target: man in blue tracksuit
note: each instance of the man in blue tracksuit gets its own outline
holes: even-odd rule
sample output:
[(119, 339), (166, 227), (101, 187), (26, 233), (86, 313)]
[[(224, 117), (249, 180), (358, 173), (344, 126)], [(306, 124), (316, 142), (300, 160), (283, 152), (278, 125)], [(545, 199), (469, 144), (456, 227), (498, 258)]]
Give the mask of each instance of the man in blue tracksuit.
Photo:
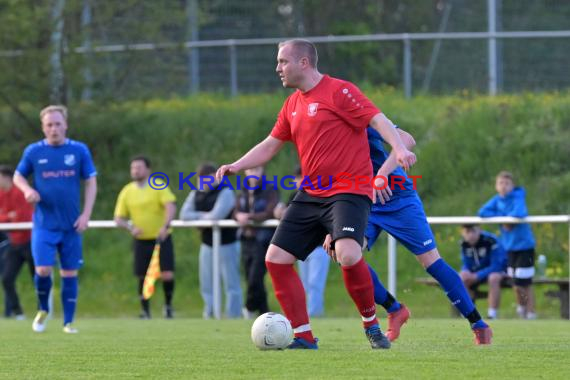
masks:
[(496, 236), (486, 231), (482, 231), (478, 225), (463, 225), (461, 232), (462, 237), (461, 246), (461, 258), (463, 263), (460, 275), (466, 287), (474, 291), (480, 283), (488, 283), (489, 288), (488, 297), (488, 311), (487, 315), (489, 319), (496, 319), (500, 300), (500, 290), (501, 282), (506, 274), (507, 261), (506, 254), (499, 242)]
[[(508, 273), (513, 280), (517, 304), (517, 313), (525, 319), (536, 319), (534, 296), (532, 285), (532, 279), (534, 275), (535, 241), (530, 225), (523, 222), (523, 224), (505, 224), (501, 226), (500, 242), (508, 254)], [(506, 171), (501, 171), (496, 178), (496, 186), (497, 194), (481, 207), (478, 213), (480, 217), (491, 217), (508, 216), (518, 218), (523, 218), (527, 216), (528, 212), (525, 199), (525, 190), (521, 187), (515, 187), (513, 175)]]

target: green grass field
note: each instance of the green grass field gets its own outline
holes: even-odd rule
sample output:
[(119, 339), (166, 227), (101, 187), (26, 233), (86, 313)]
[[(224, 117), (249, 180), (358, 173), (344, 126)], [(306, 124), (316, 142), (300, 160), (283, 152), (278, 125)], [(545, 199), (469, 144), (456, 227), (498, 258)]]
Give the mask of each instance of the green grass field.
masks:
[(45, 333), (36, 335), (31, 329), (31, 321), (0, 320), (1, 343), (0, 350), (0, 378), (12, 379), (21, 378), (47, 379), (80, 378), (158, 378), (165, 379), (182, 378), (219, 379), (242, 378), (312, 378), (453, 379), (465, 378), (480, 379), (566, 379), (570, 370), (570, 324), (566, 321), (535, 321), (501, 320), (493, 322), (495, 337), (493, 346), (479, 347), (472, 345), (472, 335), (464, 321), (457, 319), (413, 319), (405, 326), (400, 338), (390, 350), (372, 351), (369, 346), (356, 319), (318, 319), (313, 321), (313, 327), (321, 342), (319, 351), (258, 351), (248, 338), (251, 321), (208, 321), (189, 319), (140, 321), (133, 319), (82, 319), (77, 324), (81, 334), (69, 336), (61, 332), (60, 320), (51, 320)]

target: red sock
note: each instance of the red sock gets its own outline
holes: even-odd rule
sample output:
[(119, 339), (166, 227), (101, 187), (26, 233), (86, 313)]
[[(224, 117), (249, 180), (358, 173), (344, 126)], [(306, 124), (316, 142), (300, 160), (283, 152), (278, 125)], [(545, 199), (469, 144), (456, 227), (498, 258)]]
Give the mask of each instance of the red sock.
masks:
[(371, 276), (366, 263), (363, 258), (355, 264), (351, 266), (343, 266), (342, 269), (345, 286), (358, 309), (363, 319), (363, 325), (366, 328), (378, 323), (376, 316), (376, 308), (374, 300), (374, 290)]
[(266, 266), (271, 277), (276, 297), (278, 300), (285, 315), (291, 322), (296, 337), (302, 338), (309, 342), (314, 343), (314, 338), (309, 323), (309, 319), (306, 306), (305, 292), (301, 281), (292, 264), (278, 264), (266, 261)]

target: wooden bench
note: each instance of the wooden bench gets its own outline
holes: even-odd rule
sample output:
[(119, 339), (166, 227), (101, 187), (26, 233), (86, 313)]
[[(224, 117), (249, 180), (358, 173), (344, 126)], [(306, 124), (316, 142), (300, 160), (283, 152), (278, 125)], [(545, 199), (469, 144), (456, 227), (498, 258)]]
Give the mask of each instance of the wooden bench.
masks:
[[(560, 316), (564, 319), (570, 319), (569, 300), (569, 280), (566, 278), (551, 278), (542, 277), (533, 279), (533, 285), (539, 286), (544, 285), (557, 285), (559, 290), (549, 290), (545, 292), (545, 296), (558, 299), (560, 303)], [(434, 279), (430, 277), (426, 278), (417, 278), (415, 282), (430, 286), (439, 286), (439, 283)], [(483, 299), (487, 298), (488, 292), (485, 290), (481, 290), (478, 288), (474, 291), (475, 299)], [(501, 288), (512, 288), (512, 282), (509, 278), (501, 282)], [(457, 315), (457, 310), (453, 307), (452, 315)], [(483, 287), (485, 284), (481, 284)]]

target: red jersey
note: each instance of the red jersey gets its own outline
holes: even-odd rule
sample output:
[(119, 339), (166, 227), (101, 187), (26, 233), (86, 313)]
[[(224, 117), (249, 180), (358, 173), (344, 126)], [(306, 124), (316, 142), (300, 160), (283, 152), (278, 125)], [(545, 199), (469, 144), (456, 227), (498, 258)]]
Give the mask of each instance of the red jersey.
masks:
[[(0, 189), (0, 223), (23, 222), (32, 222), (33, 206), (26, 201), (24, 195), (16, 186), (13, 186), (7, 191)], [(19, 245), (28, 243), (31, 238), (31, 230), (18, 230), (9, 233), (11, 244)]]
[(372, 182), (373, 174), (366, 129), (371, 119), (381, 112), (354, 84), (325, 75), (313, 89), (306, 92), (296, 91), (288, 97), (278, 115), (277, 121), (270, 135), (282, 141), (291, 141), (296, 145), (302, 168), (302, 176), (310, 178), (310, 185), (305, 179), (302, 184), (307, 194), (318, 197), (327, 197), (341, 193), (347, 193), (365, 195), (372, 198)]

